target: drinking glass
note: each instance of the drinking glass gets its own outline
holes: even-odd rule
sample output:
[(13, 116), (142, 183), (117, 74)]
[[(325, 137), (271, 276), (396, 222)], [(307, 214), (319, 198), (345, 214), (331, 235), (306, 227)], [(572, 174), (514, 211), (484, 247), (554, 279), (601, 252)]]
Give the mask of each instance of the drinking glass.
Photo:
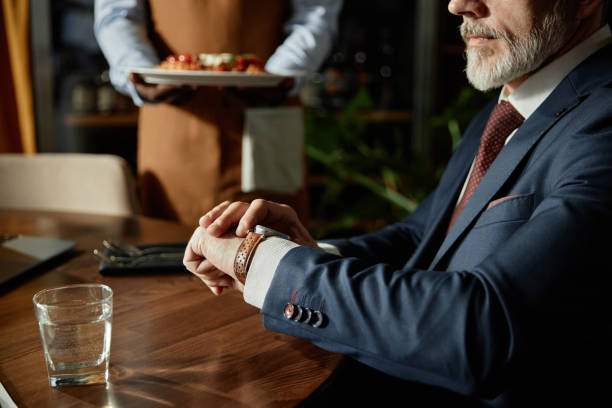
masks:
[(51, 386), (99, 384), (108, 382), (108, 374), (111, 334), (113, 292), (108, 286), (101, 284), (79, 284), (43, 290), (35, 294), (33, 299)]

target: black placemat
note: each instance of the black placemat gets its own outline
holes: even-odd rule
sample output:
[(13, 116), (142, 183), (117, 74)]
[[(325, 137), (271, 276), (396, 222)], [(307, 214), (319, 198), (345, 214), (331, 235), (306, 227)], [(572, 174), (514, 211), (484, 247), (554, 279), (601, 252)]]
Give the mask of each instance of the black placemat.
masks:
[[(108, 275), (131, 274), (146, 274), (159, 273), (182, 272), (188, 272), (182, 263), (182, 259), (178, 260), (168, 259), (160, 259), (158, 258), (144, 261), (134, 265), (130, 265), (120, 266), (101, 260), (99, 264), (99, 273)], [(167, 247), (169, 252), (184, 252), (187, 242), (175, 242), (173, 243), (156, 243), (136, 246), (142, 250), (152, 247)], [(107, 256), (124, 256), (108, 248), (102, 252)]]

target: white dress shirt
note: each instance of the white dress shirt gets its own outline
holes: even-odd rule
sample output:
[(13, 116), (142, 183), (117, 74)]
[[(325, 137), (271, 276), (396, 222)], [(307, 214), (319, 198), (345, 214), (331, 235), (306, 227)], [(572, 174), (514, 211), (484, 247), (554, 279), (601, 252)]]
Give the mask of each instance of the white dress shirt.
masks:
[[(136, 105), (143, 106), (143, 101), (128, 78), (129, 73), (119, 67), (153, 67), (159, 65), (160, 59), (147, 36), (146, 21), (145, 0), (96, 0), (94, 12), (94, 31), (99, 44), (110, 66), (110, 78), (114, 87), (121, 92), (131, 96)], [(307, 75), (297, 77), (292, 93), (296, 93), (308, 80), (308, 75), (313, 73), (320, 67), (330, 50), (337, 32), (337, 21), (342, 5), (342, 0), (291, 0), (293, 15), (284, 26), (286, 38), (266, 63), (265, 68), (268, 72), (283, 75), (306, 73)]]
[[(506, 98), (522, 114), (526, 121), (536, 109), (544, 102), (566, 75), (588, 57), (603, 47), (612, 42), (612, 34), (609, 26), (605, 25), (587, 39), (559, 58), (538, 70)], [(244, 292), (245, 301), (256, 307), (261, 308), (275, 273), (283, 273), (277, 269), (282, 257), (290, 250), (298, 246), (293, 242), (277, 238), (270, 238), (263, 241), (256, 249), (246, 280)], [(340, 255), (336, 248), (328, 245), (321, 249)], [(505, 99), (503, 87), (500, 96), (500, 100)], [(506, 141), (506, 145), (513, 135), (514, 131)]]

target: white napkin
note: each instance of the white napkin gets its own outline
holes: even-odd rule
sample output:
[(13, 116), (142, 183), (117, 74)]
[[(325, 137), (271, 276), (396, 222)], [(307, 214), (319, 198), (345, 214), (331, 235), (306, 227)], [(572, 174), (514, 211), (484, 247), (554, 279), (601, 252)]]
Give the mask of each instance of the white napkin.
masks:
[(303, 185), (304, 147), (304, 130), (302, 109), (298, 107), (282, 107), (278, 108), (259, 108), (247, 109), (245, 115), (245, 123), (242, 144), (242, 192), (267, 191), (283, 193), (293, 193), (300, 189)]
[(9, 395), (1, 383), (0, 384), (0, 407), (5, 408), (17, 408), (16, 404), (14, 402)]

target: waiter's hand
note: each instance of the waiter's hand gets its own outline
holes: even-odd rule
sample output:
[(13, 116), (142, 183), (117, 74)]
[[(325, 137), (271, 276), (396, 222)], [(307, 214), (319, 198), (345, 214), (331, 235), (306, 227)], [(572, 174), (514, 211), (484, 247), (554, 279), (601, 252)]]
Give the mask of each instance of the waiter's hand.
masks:
[(227, 87), (223, 89), (227, 94), (239, 104), (246, 108), (250, 107), (267, 106), (278, 106), (284, 104), (286, 101), (290, 92), (294, 85), (294, 78), (285, 78), (278, 86), (274, 87)]
[(186, 248), (183, 260), (183, 263), (187, 269), (203, 281), (211, 290), (216, 295), (220, 295), (225, 288), (231, 288), (236, 289), (242, 292), (244, 288), (243, 284), (236, 279), (234, 274), (233, 267), (235, 256), (243, 239), (235, 236), (232, 232), (219, 237), (214, 237), (207, 233), (206, 229), (198, 227), (194, 232)]
[(129, 79), (134, 85), (138, 93), (145, 102), (161, 103), (162, 102), (176, 105), (180, 105), (188, 101), (193, 95), (195, 91), (194, 87), (182, 85), (164, 84), (150, 84), (145, 82), (139, 74), (130, 73)]
[(245, 237), (250, 229), (259, 224), (269, 227), (289, 235), (292, 241), (302, 245), (318, 248), (317, 244), (308, 231), (301, 223), (295, 211), (289, 206), (262, 199), (258, 199), (249, 204), (244, 202), (231, 202), (227, 201), (220, 204), (200, 218), (199, 224), (211, 237), (221, 237), (235, 227), (235, 235), (239, 237)]

